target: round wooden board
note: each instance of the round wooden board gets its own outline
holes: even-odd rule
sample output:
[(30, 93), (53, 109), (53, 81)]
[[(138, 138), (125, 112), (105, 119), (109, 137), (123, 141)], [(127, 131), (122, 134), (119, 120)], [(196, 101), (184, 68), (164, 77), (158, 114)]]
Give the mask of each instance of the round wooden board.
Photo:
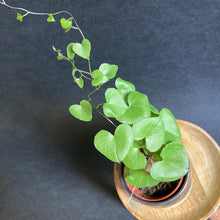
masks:
[(148, 220), (205, 220), (216, 210), (220, 203), (220, 150), (218, 145), (209, 134), (199, 127), (191, 123), (181, 120), (177, 120), (183, 138), (181, 142), (184, 146), (188, 154), (192, 172), (192, 186), (186, 198), (182, 201), (175, 204), (164, 207), (148, 206), (140, 203), (133, 199), (129, 199), (130, 195), (126, 192), (122, 186), (119, 175), (119, 164), (116, 163), (114, 169), (114, 178), (117, 192), (124, 205), (137, 219)]

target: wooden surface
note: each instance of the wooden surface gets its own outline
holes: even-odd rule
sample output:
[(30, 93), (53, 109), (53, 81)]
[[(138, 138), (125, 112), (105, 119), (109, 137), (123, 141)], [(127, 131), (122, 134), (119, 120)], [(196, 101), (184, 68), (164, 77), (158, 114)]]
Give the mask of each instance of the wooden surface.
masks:
[(164, 207), (156, 207), (144, 205), (132, 199), (129, 200), (130, 195), (124, 190), (120, 181), (119, 172), (119, 164), (115, 163), (114, 174), (116, 189), (120, 198), (124, 205), (137, 219), (150, 220), (205, 220), (216, 210), (220, 203), (220, 149), (216, 142), (201, 128), (191, 123), (179, 120), (177, 120), (179, 126), (183, 137), (182, 142), (188, 154), (192, 171), (192, 185), (187, 197), (182, 202)]
[(220, 207), (208, 218), (211, 220), (220, 220)]

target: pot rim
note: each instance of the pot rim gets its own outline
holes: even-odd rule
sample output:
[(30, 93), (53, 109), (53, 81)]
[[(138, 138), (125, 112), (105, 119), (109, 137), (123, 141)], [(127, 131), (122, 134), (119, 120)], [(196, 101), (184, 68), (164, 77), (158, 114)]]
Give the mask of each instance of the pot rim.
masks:
[[(137, 201), (147, 205), (154, 206), (161, 206), (166, 205), (172, 203), (178, 199), (181, 195), (185, 193), (186, 189), (189, 188), (190, 181), (191, 175), (191, 171), (190, 162), (189, 164), (189, 169), (187, 173), (184, 177), (180, 178), (182, 179), (182, 183), (181, 181), (180, 186), (172, 195), (166, 196), (165, 196), (166, 198), (160, 200), (154, 201), (156, 200), (149, 200), (143, 199), (135, 194), (133, 194), (133, 198)], [(122, 163), (120, 163), (120, 171), (119, 175), (123, 188), (125, 189), (127, 193), (131, 195), (132, 194), (132, 190), (130, 189), (129, 188), (126, 181), (124, 177), (124, 169), (125, 165)], [(175, 190), (177, 188), (176, 186)], [(179, 186), (179, 183), (178, 184)]]
[(168, 194), (164, 196), (158, 197), (148, 197), (142, 193), (140, 193), (138, 187), (135, 187), (130, 184), (125, 180), (125, 181), (127, 185), (127, 186), (132, 193), (133, 190), (133, 194), (139, 198), (143, 200), (148, 201), (155, 202), (164, 200), (169, 198), (170, 197), (180, 188), (183, 181), (184, 177), (181, 177), (178, 182), (178, 183), (174, 189)]

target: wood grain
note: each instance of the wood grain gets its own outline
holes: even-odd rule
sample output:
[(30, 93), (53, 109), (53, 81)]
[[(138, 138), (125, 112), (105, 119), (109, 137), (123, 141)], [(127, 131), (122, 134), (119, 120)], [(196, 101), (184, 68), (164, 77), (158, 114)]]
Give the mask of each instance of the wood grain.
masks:
[(148, 220), (205, 220), (216, 210), (220, 203), (220, 149), (216, 142), (201, 128), (191, 123), (185, 121), (177, 120), (183, 138), (181, 142), (184, 146), (188, 154), (192, 171), (192, 178), (191, 187), (185, 199), (164, 207), (149, 206), (141, 203), (133, 199), (129, 199), (130, 195), (125, 191), (120, 181), (119, 172), (119, 164), (116, 163), (114, 169), (114, 176), (116, 189), (121, 200), (124, 205), (137, 219)]

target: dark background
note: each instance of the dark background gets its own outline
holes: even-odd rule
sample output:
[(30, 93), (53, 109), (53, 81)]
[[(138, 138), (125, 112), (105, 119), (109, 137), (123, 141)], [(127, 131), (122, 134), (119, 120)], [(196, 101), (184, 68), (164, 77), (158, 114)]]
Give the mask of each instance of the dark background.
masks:
[[(87, 83), (85, 90), (80, 90), (73, 82), (71, 74), (71, 66), (66, 62), (56, 60), (56, 55), (51, 49), (52, 44), (64, 51), (67, 44), (72, 41), (82, 41), (77, 31), (65, 34), (58, 23), (46, 23), (46, 17), (30, 16), (25, 17), (22, 23), (16, 20), (16, 12), (8, 9), (0, 5), (0, 160), (0, 220), (47, 220), (54, 219), (61, 220), (78, 219), (89, 220), (134, 219), (122, 205), (116, 194), (113, 179), (113, 164), (96, 152), (93, 143), (93, 136), (101, 129), (111, 129), (111, 125), (95, 113), (94, 119), (91, 123), (81, 122), (71, 116), (68, 111), (69, 106), (76, 103), (85, 98), (92, 88)], [(147, 94), (150, 100), (157, 108), (169, 107), (177, 118), (192, 122), (202, 127), (219, 143), (220, 71), (220, 1), (216, 0), (202, 1), (194, 0), (190, 1), (120, 0), (105, 1), (91, 0), (49, 0), (45, 1), (33, 0), (19, 1), (11, 0), (7, 3), (40, 12), (52, 12), (64, 9), (73, 12), (85, 35), (92, 42), (92, 68), (97, 68), (103, 61), (119, 65), (119, 76), (135, 84), (138, 90)], [(100, 93), (94, 97), (98, 104), (103, 101), (103, 94)], [(80, 65), (86, 67), (84, 62), (79, 61)], [(59, 21), (59, 16), (55, 18)]]

